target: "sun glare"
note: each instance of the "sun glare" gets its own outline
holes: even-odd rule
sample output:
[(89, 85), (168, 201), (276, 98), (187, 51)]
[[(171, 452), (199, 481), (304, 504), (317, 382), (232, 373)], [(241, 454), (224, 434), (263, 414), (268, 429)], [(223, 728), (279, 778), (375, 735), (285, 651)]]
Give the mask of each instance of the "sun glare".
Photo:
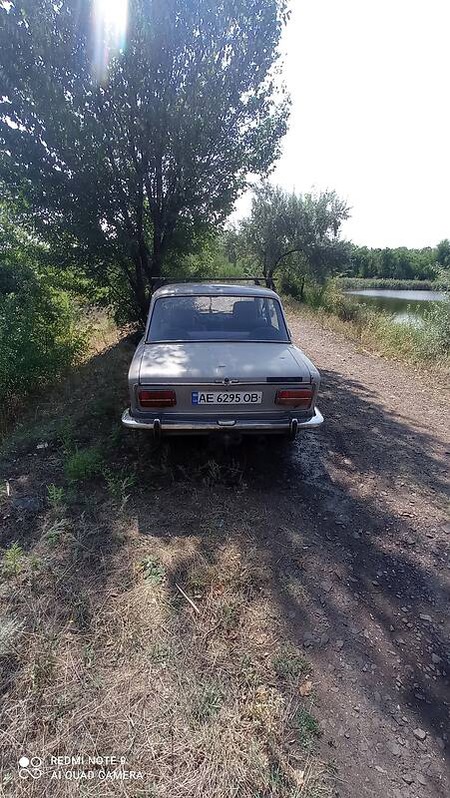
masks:
[(115, 37), (123, 37), (126, 31), (128, 8), (128, 0), (96, 0), (95, 3), (96, 10), (95, 11), (96, 16), (100, 21), (104, 28), (110, 31)]
[(123, 49), (125, 44), (128, 16), (128, 0), (94, 0), (94, 15), (93, 19), (95, 46), (95, 67), (97, 75), (101, 80), (105, 79), (111, 58)]

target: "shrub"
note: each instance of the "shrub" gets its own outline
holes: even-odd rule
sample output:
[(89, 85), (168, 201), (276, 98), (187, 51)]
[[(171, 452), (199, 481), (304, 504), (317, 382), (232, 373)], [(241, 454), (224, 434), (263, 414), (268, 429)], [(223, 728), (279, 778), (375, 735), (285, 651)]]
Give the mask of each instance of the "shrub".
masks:
[(9, 546), (3, 556), (2, 564), (3, 566), (3, 571), (6, 576), (14, 575), (17, 576), (22, 567), (23, 555), (23, 550), (20, 544), (16, 541)]
[(445, 300), (434, 304), (425, 312), (420, 338), (423, 353), (428, 357), (438, 360), (444, 360), (450, 357), (450, 295), (447, 295)]
[(318, 285), (314, 283), (309, 283), (307, 286), (304, 297), (307, 304), (313, 308), (316, 309), (323, 307), (326, 301), (325, 292), (326, 288), (325, 285)]
[(54, 289), (47, 278), (40, 276), (29, 266), (16, 264), (12, 266), (3, 262), (0, 266), (0, 401), (5, 415), (21, 402), (24, 394), (50, 383), (74, 363), (84, 350), (85, 340), (79, 324), (79, 312), (67, 291)]
[(285, 270), (287, 271), (282, 272), (280, 276), (279, 287), (281, 292), (298, 299), (302, 298), (302, 292), (303, 280), (291, 271)]
[(58, 509), (62, 507), (64, 503), (64, 489), (61, 487), (57, 487), (53, 482), (47, 486), (47, 493), (48, 501), (50, 505), (53, 509)]
[(343, 322), (361, 322), (364, 314), (363, 306), (350, 297), (344, 294), (333, 284), (329, 290), (324, 295), (324, 299), (323, 303), (327, 311), (334, 312)]

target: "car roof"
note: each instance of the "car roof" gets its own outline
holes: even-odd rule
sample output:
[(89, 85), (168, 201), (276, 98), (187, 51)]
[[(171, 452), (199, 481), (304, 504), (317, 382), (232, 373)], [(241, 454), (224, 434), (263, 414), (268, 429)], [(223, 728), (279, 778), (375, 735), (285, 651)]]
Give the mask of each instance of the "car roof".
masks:
[(177, 283), (163, 286), (155, 291), (153, 295), (154, 299), (164, 296), (181, 296), (204, 295), (211, 296), (218, 295), (267, 297), (278, 298), (278, 295), (272, 290), (265, 287), (253, 285), (243, 285), (212, 283)]

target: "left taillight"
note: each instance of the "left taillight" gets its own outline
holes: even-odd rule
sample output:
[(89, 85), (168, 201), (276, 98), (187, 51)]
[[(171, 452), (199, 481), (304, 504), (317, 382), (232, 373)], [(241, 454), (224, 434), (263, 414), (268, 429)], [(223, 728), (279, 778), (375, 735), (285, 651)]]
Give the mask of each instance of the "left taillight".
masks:
[(275, 401), (276, 404), (280, 405), (306, 409), (310, 407), (314, 393), (313, 387), (309, 386), (304, 388), (289, 390), (285, 390), (277, 391)]
[(147, 409), (168, 407), (172, 407), (176, 405), (176, 393), (172, 390), (154, 390), (142, 389), (138, 391), (139, 403), (141, 407)]

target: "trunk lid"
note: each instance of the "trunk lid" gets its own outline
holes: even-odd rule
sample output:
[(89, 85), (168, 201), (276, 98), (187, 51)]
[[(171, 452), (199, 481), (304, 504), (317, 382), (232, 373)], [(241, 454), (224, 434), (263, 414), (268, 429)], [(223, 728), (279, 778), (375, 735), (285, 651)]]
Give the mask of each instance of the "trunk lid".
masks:
[(291, 344), (260, 342), (194, 342), (184, 343), (169, 342), (144, 345), (140, 365), (139, 384), (181, 384), (185, 383), (213, 384), (227, 379), (232, 382), (237, 381), (241, 383), (266, 383), (269, 377), (271, 382), (278, 378), (281, 382), (295, 378), (304, 382), (310, 382), (311, 375), (306, 360), (295, 346)]

